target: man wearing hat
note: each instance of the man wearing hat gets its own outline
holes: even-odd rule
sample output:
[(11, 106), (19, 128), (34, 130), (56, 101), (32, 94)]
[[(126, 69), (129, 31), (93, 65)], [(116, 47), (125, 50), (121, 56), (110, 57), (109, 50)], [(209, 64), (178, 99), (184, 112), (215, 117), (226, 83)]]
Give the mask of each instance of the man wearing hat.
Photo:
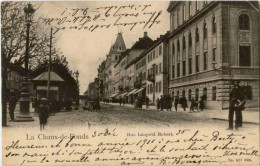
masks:
[(14, 112), (16, 105), (17, 101), (16, 94), (15, 92), (10, 92), (9, 108), (10, 121), (14, 121)]
[(230, 98), (229, 115), (229, 126), (227, 130), (233, 130), (233, 122), (234, 112), (236, 116), (235, 127), (235, 128), (237, 131), (239, 127), (242, 127), (242, 111), (246, 108), (244, 107), (245, 103), (245, 97), (243, 93), (242, 94), (242, 89), (239, 85), (240, 82), (237, 80), (235, 80), (234, 83), (234, 85), (230, 93)]

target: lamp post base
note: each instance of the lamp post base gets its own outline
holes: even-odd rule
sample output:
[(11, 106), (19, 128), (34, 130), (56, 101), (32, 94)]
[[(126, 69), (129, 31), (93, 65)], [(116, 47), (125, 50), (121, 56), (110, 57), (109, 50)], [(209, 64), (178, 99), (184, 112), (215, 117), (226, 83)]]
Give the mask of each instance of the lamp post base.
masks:
[(30, 114), (30, 101), (29, 94), (28, 83), (28, 79), (27, 77), (23, 77), (22, 88), (23, 86), (20, 100), (20, 108), (19, 115), (16, 116), (14, 121), (17, 122), (25, 122), (34, 121), (34, 120)]
[(19, 115), (17, 115), (14, 121), (17, 122), (25, 122), (34, 121), (34, 120), (30, 114), (29, 109), (29, 107), (30, 101), (20, 101), (20, 108)]

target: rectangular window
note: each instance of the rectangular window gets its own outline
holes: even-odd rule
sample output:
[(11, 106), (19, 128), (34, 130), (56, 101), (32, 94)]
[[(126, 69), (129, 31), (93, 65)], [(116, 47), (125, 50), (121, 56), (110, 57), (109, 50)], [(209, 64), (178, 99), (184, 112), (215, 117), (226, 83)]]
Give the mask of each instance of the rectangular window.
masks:
[(159, 83), (159, 94), (161, 91), (161, 80)]
[(183, 5), (183, 21), (187, 20), (186, 19), (186, 7), (187, 6)]
[(190, 56), (189, 61), (189, 74), (192, 74), (192, 58)]
[(156, 65), (156, 73), (154, 74), (158, 74), (158, 65)]
[(208, 66), (208, 56), (207, 52), (204, 52), (204, 70), (207, 70)]
[(174, 22), (175, 24), (174, 20), (175, 16), (173, 13), (172, 17), (172, 21), (171, 19), (172, 25), (172, 29), (174, 29)]
[(159, 73), (161, 73), (161, 62), (159, 65)]
[(195, 12), (199, 11), (198, 10), (198, 3), (199, 2), (195, 1)]
[(196, 55), (196, 72), (199, 72), (199, 55)]
[(162, 46), (159, 46), (159, 57), (162, 53)]
[(189, 1), (189, 18), (192, 14), (191, 12), (192, 6), (192, 1)]
[(153, 52), (153, 59), (155, 59), (155, 49)]
[(215, 86), (213, 87), (212, 88), (212, 101), (216, 101), (216, 86)]
[(177, 26), (181, 25), (179, 23), (179, 9), (177, 12)]
[(158, 82), (156, 82), (156, 93), (158, 93)]
[(175, 78), (175, 67), (176, 66), (172, 65), (172, 78)]
[(184, 59), (183, 64), (183, 76), (187, 75), (186, 74), (186, 61)]
[(177, 77), (180, 77), (180, 63), (177, 63)]
[(216, 62), (216, 48), (213, 48), (213, 54), (212, 61), (215, 62)]
[(239, 46), (239, 65), (242, 66), (250, 66), (251, 64), (251, 59), (250, 50), (250, 46)]

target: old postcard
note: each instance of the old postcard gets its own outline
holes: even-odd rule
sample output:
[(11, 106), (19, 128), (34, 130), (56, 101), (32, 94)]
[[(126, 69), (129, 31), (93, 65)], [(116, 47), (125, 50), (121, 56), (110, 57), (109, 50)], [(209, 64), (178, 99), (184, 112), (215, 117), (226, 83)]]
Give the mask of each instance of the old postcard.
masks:
[(260, 165), (259, 118), (259, 19), (259, 1), (87, 1), (36, 1), (28, 2), (2, 1), (1, 6), (1, 16), (2, 118), (2, 165), (9, 165), (256, 165)]

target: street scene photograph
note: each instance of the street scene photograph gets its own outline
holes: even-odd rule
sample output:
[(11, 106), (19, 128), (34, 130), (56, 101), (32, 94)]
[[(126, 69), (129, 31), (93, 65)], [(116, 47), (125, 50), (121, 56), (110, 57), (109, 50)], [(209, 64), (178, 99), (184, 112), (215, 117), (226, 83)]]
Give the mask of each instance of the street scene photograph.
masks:
[(260, 44), (259, 1), (253, 1), (80, 1), (76, 2), (68, 1), (2, 1), (1, 6), (1, 56), (2, 82), (1, 86), (2, 102), (2, 164), (7, 165), (207, 165), (260, 165), (259, 112), (259, 64)]

